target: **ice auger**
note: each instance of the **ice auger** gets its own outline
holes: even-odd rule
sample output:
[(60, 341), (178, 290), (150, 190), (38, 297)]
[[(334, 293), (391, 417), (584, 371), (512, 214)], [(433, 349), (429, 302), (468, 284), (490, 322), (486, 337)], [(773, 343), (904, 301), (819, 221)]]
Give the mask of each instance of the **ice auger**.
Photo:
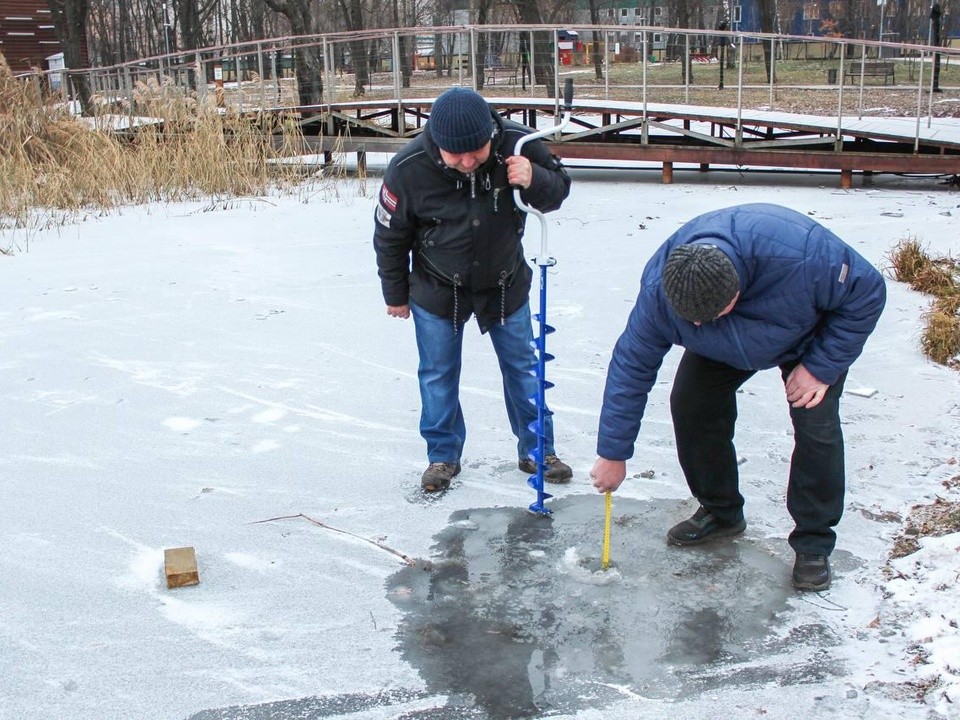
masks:
[[(522, 202), (520, 188), (514, 188), (515, 204), (522, 210), (537, 217), (541, 228), (540, 251), (534, 259), (540, 270), (539, 301), (539, 312), (532, 317), (538, 322), (539, 334), (532, 343), (537, 354), (537, 365), (534, 372), (538, 380), (537, 393), (529, 399), (537, 408), (537, 420), (528, 427), (537, 434), (537, 447), (532, 456), (538, 470), (528, 479), (528, 483), (537, 493), (537, 500), (528, 507), (531, 512), (547, 516), (552, 512), (543, 503), (552, 496), (544, 491), (544, 473), (546, 466), (544, 458), (545, 420), (552, 413), (547, 409), (545, 397), (546, 390), (555, 386), (546, 380), (545, 365), (555, 357), (546, 352), (546, 336), (555, 330), (546, 323), (547, 268), (556, 264), (556, 260), (548, 255), (547, 236), (547, 222), (542, 212)], [(572, 107), (573, 84), (571, 79), (566, 79), (560, 121), (554, 126), (528, 134), (519, 140), (515, 148), (515, 154), (519, 155), (527, 142), (560, 132), (570, 122)]]

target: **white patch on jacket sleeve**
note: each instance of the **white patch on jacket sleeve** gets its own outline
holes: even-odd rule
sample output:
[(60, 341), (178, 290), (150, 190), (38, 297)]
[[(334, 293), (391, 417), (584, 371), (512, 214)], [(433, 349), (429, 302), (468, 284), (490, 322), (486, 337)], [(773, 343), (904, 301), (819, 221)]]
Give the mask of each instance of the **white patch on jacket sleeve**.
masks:
[(392, 215), (383, 208), (383, 206), (378, 204), (377, 209), (376, 216), (376, 220), (382, 225), (389, 228), (392, 219)]
[(849, 270), (849, 266), (845, 263), (841, 267), (840, 275), (839, 273), (838, 281), (840, 284), (844, 283), (848, 275)]

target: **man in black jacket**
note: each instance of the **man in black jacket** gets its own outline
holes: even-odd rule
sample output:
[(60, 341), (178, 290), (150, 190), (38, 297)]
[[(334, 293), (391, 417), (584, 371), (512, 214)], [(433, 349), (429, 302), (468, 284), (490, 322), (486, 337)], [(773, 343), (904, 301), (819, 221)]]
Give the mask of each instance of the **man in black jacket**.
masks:
[[(524, 144), (522, 156), (513, 154), (516, 143), (530, 129), (499, 117), (477, 92), (456, 86), (435, 99), (425, 130), (392, 159), (387, 170), (376, 208), (374, 242), (384, 298), (389, 316), (405, 319), (413, 316), (419, 356), (418, 374), (422, 406), (420, 432), (426, 442), (429, 463), (421, 482), (424, 492), (444, 490), (458, 473), (466, 432), (459, 397), (463, 326), (475, 314), (481, 333), (489, 332), (501, 369), (506, 407), (512, 431), (518, 440), (518, 468), (534, 475), (537, 435), (529, 426), (537, 420), (537, 407), (529, 401), (537, 392), (529, 296), (532, 272), (524, 258), (521, 244), (526, 216), (514, 203), (512, 187), (522, 188), (523, 202), (544, 212), (558, 208), (569, 193), (570, 179), (558, 161), (538, 139)], [(548, 482), (569, 482), (572, 470), (555, 455), (552, 421), (545, 422), (544, 477)]]

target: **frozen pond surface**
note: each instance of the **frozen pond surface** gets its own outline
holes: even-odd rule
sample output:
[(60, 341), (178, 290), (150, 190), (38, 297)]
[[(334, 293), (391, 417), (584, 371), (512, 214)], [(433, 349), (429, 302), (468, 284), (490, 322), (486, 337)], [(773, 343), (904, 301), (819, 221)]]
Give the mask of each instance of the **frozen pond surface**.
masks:
[[(418, 431), (417, 357), (412, 325), (385, 315), (371, 244), (376, 181), (342, 181), (328, 198), (277, 197), (145, 206), (48, 230), (4, 236), (13, 254), (0, 257), (0, 677), (0, 720), (429, 719), (541, 716), (580, 720), (847, 720), (954, 720), (960, 700), (957, 586), (960, 533), (922, 540), (920, 551), (891, 564), (888, 554), (913, 505), (960, 498), (960, 374), (925, 360), (918, 349), (921, 321), (930, 299), (890, 280), (887, 310), (850, 377), (841, 409), (847, 441), (848, 489), (830, 590), (817, 596), (792, 593), (784, 490), (793, 437), (778, 372), (760, 373), (744, 386), (736, 435), (748, 528), (744, 538), (713, 549), (667, 548), (665, 530), (694, 511), (676, 457), (667, 399), (679, 353), (667, 355), (626, 482), (613, 498), (612, 570), (597, 575), (605, 505), (588, 481), (607, 362), (636, 296), (640, 273), (651, 251), (687, 218), (732, 203), (775, 200), (822, 220), (879, 267), (900, 238), (917, 237), (939, 255), (960, 253), (951, 224), (960, 207), (956, 192), (936, 184), (876, 178), (877, 189), (836, 190), (830, 180), (703, 174), (692, 169), (670, 187), (628, 174), (577, 173), (571, 198), (548, 218), (556, 265), (550, 273), (550, 396), (560, 454), (575, 471), (571, 484), (554, 489), (552, 520), (526, 514), (534, 495), (518, 470), (494, 354), (473, 323), (466, 332), (461, 400), (469, 429), (461, 473), (445, 496), (425, 501), (418, 488), (426, 457)], [(195, 547), (201, 584), (172, 590), (164, 585), (164, 549)], [(416, 560), (415, 568), (368, 542), (373, 540)]]
[[(453, 512), (448, 526), (436, 536), (433, 555), (395, 573), (387, 581), (387, 594), (403, 614), (396, 635), (403, 658), (421, 673), (427, 691), (312, 698), (200, 713), (193, 720), (224, 718), (301, 718), (348, 717), (359, 711), (432, 697), (446, 698), (442, 705), (401, 715), (407, 717), (510, 718), (548, 716), (604, 707), (628, 696), (655, 699), (691, 698), (737, 688), (747, 690), (775, 683), (787, 685), (818, 683), (844, 674), (844, 661), (832, 651), (840, 642), (831, 629), (802, 611), (807, 602), (830, 610), (832, 603), (821, 595), (797, 596), (787, 581), (793, 555), (784, 542), (750, 536), (708, 547), (676, 548), (665, 544), (666, 519), (685, 509), (674, 501), (616, 500), (611, 527), (611, 565), (602, 571), (603, 496), (573, 495), (553, 502), (554, 514), (546, 518), (515, 507)], [(854, 564), (849, 554), (840, 552), (833, 559), (839, 576)]]

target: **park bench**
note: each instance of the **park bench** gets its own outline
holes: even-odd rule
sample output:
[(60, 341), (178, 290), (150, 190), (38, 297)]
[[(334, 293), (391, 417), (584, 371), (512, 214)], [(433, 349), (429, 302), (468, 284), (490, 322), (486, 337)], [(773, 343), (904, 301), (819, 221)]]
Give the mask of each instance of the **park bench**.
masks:
[[(862, 74), (865, 80), (868, 77), (882, 77), (885, 86), (888, 78), (895, 84), (895, 62), (873, 61), (865, 63), (862, 67)], [(854, 62), (845, 69), (845, 81), (848, 80), (852, 83), (858, 83), (861, 76), (861, 63)]]
[(485, 83), (489, 85), (504, 84), (509, 84), (516, 85), (517, 81), (518, 67), (513, 65), (492, 64), (485, 67)]

